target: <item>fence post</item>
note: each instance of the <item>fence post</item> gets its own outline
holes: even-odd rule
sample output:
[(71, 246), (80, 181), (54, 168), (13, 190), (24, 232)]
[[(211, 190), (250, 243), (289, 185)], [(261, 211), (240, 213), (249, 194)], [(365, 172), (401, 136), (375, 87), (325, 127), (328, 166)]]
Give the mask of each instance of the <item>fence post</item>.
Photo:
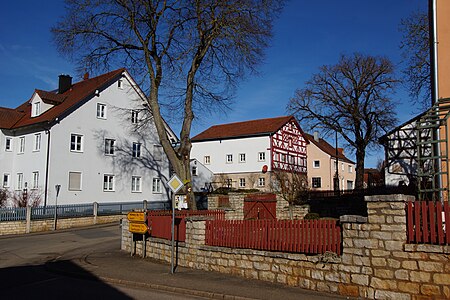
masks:
[(97, 224), (98, 209), (98, 205), (99, 206), (97, 202), (94, 202), (93, 205), (93, 211), (94, 225)]
[(27, 205), (26, 210), (26, 233), (30, 233), (31, 231), (31, 206), (29, 205)]

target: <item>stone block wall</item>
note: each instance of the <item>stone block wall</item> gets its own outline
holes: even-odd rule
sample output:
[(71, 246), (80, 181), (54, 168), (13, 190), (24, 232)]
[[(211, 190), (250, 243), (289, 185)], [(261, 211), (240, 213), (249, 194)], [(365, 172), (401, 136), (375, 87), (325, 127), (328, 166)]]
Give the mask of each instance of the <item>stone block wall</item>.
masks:
[[(450, 246), (418, 245), (406, 244), (406, 219), (405, 202), (410, 199), (405, 195), (367, 196), (368, 217), (346, 216), (341, 219), (343, 232), (342, 256), (331, 253), (320, 255), (311, 255), (205, 246), (205, 221), (200, 219), (187, 218), (186, 243), (178, 243), (178, 265), (236, 275), (248, 278), (263, 280), (319, 291), (337, 293), (342, 295), (374, 299), (450, 299)], [(167, 240), (148, 238), (145, 256), (168, 262), (171, 258), (171, 243)], [(128, 230), (128, 224), (124, 219), (123, 227), (122, 250), (131, 251), (131, 236)], [(137, 252), (142, 251), (142, 242), (137, 242)]]

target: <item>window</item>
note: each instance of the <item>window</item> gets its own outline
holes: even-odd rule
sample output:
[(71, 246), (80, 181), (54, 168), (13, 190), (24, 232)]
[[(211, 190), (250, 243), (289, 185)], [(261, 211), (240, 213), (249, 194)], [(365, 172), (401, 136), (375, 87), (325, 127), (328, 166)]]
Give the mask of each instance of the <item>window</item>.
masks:
[(139, 120), (139, 112), (135, 110), (134, 109), (131, 113), (131, 123), (133, 124), (137, 124)]
[(41, 145), (41, 134), (39, 133), (40, 134), (35, 134), (34, 143), (34, 147), (33, 151), (40, 151)]
[(160, 178), (153, 178), (152, 187), (152, 192), (155, 193), (161, 193), (161, 182)]
[(195, 166), (193, 166), (192, 169), (192, 176), (197, 176), (198, 175), (197, 171), (197, 167)]
[(103, 191), (114, 191), (114, 175), (109, 175), (105, 174), (104, 176), (103, 183)]
[(115, 153), (115, 140), (113, 139), (105, 139), (105, 155), (114, 155)]
[(18, 153), (24, 153), (25, 151), (25, 137), (20, 137), (19, 140), (19, 149)]
[(68, 190), (71, 191), (81, 191), (82, 175), (82, 173), (80, 172), (69, 172), (69, 177)]
[(245, 187), (246, 183), (245, 178), (240, 178), (239, 181), (239, 187)]
[(321, 177), (312, 177), (312, 187), (315, 188), (320, 188), (321, 186)]
[(70, 150), (73, 152), (82, 152), (82, 137), (84, 136), (77, 134), (71, 134), (71, 139)]
[(344, 171), (345, 171), (345, 168), (344, 163), (341, 163), (341, 170)]
[(161, 145), (155, 145), (153, 146), (154, 150), (154, 157), (155, 161), (161, 161), (162, 159), (163, 153), (163, 149)]
[(4, 174), (3, 175), (3, 187), (6, 188), (10, 187), (10, 174), (6, 173)]
[(210, 164), (210, 156), (204, 156), (204, 163), (206, 164)]
[(38, 116), (40, 113), (40, 102), (35, 102), (33, 105), (32, 113), (32, 117)]
[(32, 187), (30, 188), (34, 189), (38, 189), (39, 185), (39, 172), (35, 171), (37, 172), (33, 172), (32, 175), (33, 180), (32, 183)]
[(132, 176), (132, 192), (141, 192), (141, 177), (139, 176)]
[(117, 83), (118, 83), (118, 87), (119, 89), (123, 89), (123, 80), (121, 79), (119, 79)]
[(258, 155), (258, 161), (265, 161), (265, 152), (259, 152)]
[(6, 138), (5, 141), (5, 151), (11, 151), (12, 149), (12, 139), (10, 138)]
[(16, 190), (22, 190), (23, 188), (23, 173), (17, 173), (17, 183)]
[(227, 154), (226, 157), (226, 163), (232, 163), (233, 161), (233, 155), (231, 154)]
[(141, 144), (136, 142), (134, 144), (133, 142), (132, 156), (136, 158), (139, 158), (141, 155)]
[(352, 190), (353, 188), (353, 181), (347, 180), (347, 190)]
[(333, 162), (334, 166), (334, 170), (336, 171), (337, 170), (338, 162), (336, 161)]
[(266, 178), (262, 177), (260, 178), (259, 178), (258, 182), (258, 186), (265, 186), (265, 179)]
[(320, 168), (320, 160), (314, 160), (313, 165), (314, 168)]
[(352, 167), (352, 165), (349, 165), (348, 168), (348, 172), (351, 173), (353, 172)]
[(96, 114), (97, 118), (102, 119), (106, 119), (106, 105), (101, 103), (97, 103), (97, 109)]
[(239, 153), (239, 162), (242, 163), (246, 162), (246, 155), (245, 153), (241, 153), (240, 155)]
[(227, 180), (226, 178), (226, 183), (228, 188), (231, 188), (232, 186), (232, 179), (228, 178)]

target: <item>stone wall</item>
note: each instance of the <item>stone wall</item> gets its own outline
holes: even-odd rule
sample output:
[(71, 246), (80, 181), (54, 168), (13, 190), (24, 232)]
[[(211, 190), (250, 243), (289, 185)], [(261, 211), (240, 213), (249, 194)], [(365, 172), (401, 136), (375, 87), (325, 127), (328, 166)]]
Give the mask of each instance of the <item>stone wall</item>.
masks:
[[(243, 220), (244, 216), (244, 199), (248, 194), (236, 193), (231, 193), (228, 195), (208, 195), (208, 209), (212, 210), (219, 209), (223, 209), (225, 212), (225, 220)], [(276, 209), (277, 219), (290, 219), (289, 214), (288, 202), (277, 195), (277, 200)], [(293, 219), (302, 219), (309, 211), (309, 206), (305, 205), (297, 205), (293, 207)], [(220, 197), (228, 197), (228, 201), (229, 205), (225, 206), (219, 206), (220, 201), (219, 200)]]
[[(403, 195), (366, 197), (369, 217), (345, 216), (341, 218), (343, 233), (343, 251), (341, 256), (331, 253), (320, 255), (310, 255), (205, 246), (205, 221), (197, 218), (187, 219), (186, 243), (178, 243), (178, 264), (188, 267), (237, 275), (248, 278), (263, 280), (319, 291), (337, 293), (342, 295), (375, 299), (450, 299), (450, 246), (414, 245), (406, 244), (406, 224), (405, 203), (409, 198)], [(167, 240), (148, 238), (145, 256), (168, 262), (171, 258), (171, 243)], [(131, 236), (127, 229), (129, 224), (124, 220), (123, 225), (122, 250), (131, 251)], [(142, 253), (142, 242), (137, 242), (137, 253)]]
[[(33, 220), (28, 223), (25, 221), (8, 221), (0, 222), (0, 235), (6, 235), (23, 234), (27, 233), (34, 232), (50, 231), (54, 229), (54, 219), (49, 219), (47, 220)], [(79, 227), (90, 226), (90, 225), (111, 223), (120, 221), (123, 217), (123, 215), (114, 215), (110, 216), (84, 217), (61, 219), (57, 219), (57, 230)]]

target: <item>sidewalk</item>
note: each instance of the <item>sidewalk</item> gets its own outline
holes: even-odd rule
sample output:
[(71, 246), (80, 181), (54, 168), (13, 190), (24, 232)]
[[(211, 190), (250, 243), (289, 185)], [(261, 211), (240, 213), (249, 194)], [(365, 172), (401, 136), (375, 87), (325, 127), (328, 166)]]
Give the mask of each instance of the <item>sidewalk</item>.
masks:
[[(349, 299), (337, 295), (325, 294), (287, 286), (233, 276), (214, 272), (210, 272), (180, 267), (176, 269), (175, 274), (170, 274), (170, 264), (163, 264), (154, 260), (137, 257), (132, 257), (127, 253), (118, 250), (110, 252), (95, 253), (76, 259), (72, 259), (73, 262), (99, 279), (107, 283), (123, 285), (130, 287), (154, 289), (215, 299), (234, 299), (238, 300), (251, 299), (281, 299), (285, 300), (304, 299)], [(59, 270), (65, 272), (70, 272), (70, 270)]]

